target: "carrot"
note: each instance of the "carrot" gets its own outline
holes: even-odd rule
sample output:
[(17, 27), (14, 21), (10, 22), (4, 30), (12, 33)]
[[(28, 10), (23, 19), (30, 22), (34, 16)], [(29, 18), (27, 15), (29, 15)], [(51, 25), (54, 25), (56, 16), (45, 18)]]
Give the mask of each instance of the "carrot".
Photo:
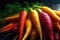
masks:
[(55, 28), (60, 31), (60, 23), (56, 21), (54, 21)]
[(30, 35), (30, 40), (36, 40), (37, 38), (37, 33), (35, 29), (33, 29)]
[(53, 11), (57, 14), (56, 15), (60, 16), (60, 11), (56, 10)]
[(30, 17), (32, 22), (35, 27), (37, 32), (38, 32), (39, 35), (41, 40), (42, 40), (42, 32), (41, 25), (39, 19), (38, 12), (36, 10), (30, 9)]
[(26, 39), (29, 35), (32, 29), (32, 24), (30, 19), (28, 18), (26, 21), (26, 31), (22, 39), (22, 40), (26, 40)]
[(53, 23), (49, 15), (46, 13), (39, 10), (38, 9), (39, 13), (39, 17), (44, 26), (43, 27), (45, 28), (45, 32), (46, 32), (50, 39), (50, 40), (54, 40), (54, 34), (53, 27)]
[(16, 32), (17, 32), (18, 28), (18, 23), (15, 23), (11, 29), (11, 31)]
[(0, 29), (0, 33), (3, 32), (14, 31), (18, 30), (17, 29), (13, 30), (15, 29), (12, 29), (18, 26), (18, 23), (10, 23), (4, 27)]
[(48, 13), (48, 16), (49, 14), (52, 18), (53, 19), (56, 21), (60, 22), (60, 17), (56, 15), (54, 11), (50, 8), (46, 6), (42, 6), (42, 8), (41, 8), (44, 12)]
[(19, 13), (5, 18), (2, 20), (7, 21), (11, 21), (18, 20), (19, 16)]
[(22, 11), (20, 14), (19, 19), (19, 40), (22, 40), (24, 29), (24, 27), (28, 14), (26, 11)]

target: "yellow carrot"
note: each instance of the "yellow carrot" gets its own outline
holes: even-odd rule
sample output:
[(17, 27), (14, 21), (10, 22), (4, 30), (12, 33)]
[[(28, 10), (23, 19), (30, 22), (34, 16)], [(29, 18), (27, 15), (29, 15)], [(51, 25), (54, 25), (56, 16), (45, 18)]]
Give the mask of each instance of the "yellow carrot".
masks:
[(59, 21), (60, 23), (60, 17), (56, 15), (54, 11), (50, 8), (46, 6), (42, 6), (42, 8), (41, 9), (45, 12), (49, 14), (52, 18), (53, 19), (56, 21)]
[(29, 35), (32, 29), (32, 24), (30, 19), (28, 18), (26, 21), (26, 31), (22, 39), (22, 40), (26, 40), (26, 39)]
[(42, 40), (42, 32), (41, 25), (39, 19), (38, 12), (36, 10), (30, 9), (30, 16), (31, 20), (35, 27), (37, 32), (38, 32), (39, 36), (40, 36), (40, 40)]
[(60, 11), (56, 10), (54, 10), (55, 13), (59, 16), (60, 16)]
[(18, 20), (19, 16), (19, 13), (5, 18), (2, 20), (7, 21), (11, 21)]

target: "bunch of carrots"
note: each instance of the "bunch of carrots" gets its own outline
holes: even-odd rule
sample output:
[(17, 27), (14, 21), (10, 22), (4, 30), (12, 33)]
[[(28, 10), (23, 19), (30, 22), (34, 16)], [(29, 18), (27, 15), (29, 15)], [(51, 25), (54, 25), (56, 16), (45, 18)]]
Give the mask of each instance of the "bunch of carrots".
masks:
[[(40, 7), (39, 5), (33, 5), (33, 6), (28, 8), (28, 10), (26, 9), (26, 10), (23, 10), (20, 13), (18, 13), (12, 16), (10, 16), (3, 19), (2, 20), (6, 22), (10, 22), (6, 25), (4, 27), (0, 28), (0, 33), (2, 33), (2, 32), (9, 32), (9, 31), (18, 32), (18, 40), (27, 40), (29, 36), (29, 40), (60, 40), (60, 34), (59, 33), (60, 33), (60, 11), (51, 9), (51, 8), (43, 5), (43, 6)], [(54, 31), (54, 28), (57, 30), (57, 32)], [(13, 40), (16, 40), (17, 36)], [(29, 10), (29, 12), (28, 11)], [(34, 7), (34, 8), (33, 8)], [(59, 36), (58, 35), (59, 35)]]

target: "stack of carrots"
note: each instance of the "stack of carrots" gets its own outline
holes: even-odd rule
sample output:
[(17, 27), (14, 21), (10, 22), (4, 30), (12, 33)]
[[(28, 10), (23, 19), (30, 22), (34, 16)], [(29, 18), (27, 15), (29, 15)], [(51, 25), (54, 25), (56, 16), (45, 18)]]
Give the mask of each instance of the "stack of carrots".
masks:
[[(44, 5), (40, 7), (39, 5), (32, 5), (34, 6), (27, 8), (29, 9), (29, 13), (28, 10), (23, 10), (19, 13), (15, 14), (15, 15), (4, 18), (3, 21), (8, 22), (10, 22), (8, 24), (1, 28), (0, 29), (0, 33), (5, 32), (13, 31), (14, 32), (18, 32), (18, 40), (27, 40), (28, 36), (30, 40), (36, 40), (38, 37), (39, 39), (38, 40), (60, 40), (60, 36), (57, 35), (59, 35), (60, 35), (59, 32), (60, 34), (60, 11), (51, 9), (50, 7), (44, 6)], [(59, 31), (56, 32), (54, 31), (54, 28)], [(55, 37), (58, 36), (58, 37), (59, 38)], [(33, 7), (34, 7), (34, 8), (33, 9)], [(38, 36), (37, 37), (37, 35), (38, 35)]]

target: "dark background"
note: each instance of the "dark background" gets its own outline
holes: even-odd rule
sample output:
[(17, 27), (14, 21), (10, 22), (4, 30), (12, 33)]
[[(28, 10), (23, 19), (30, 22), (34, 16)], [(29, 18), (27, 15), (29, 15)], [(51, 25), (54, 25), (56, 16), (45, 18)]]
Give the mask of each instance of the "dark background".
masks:
[(1, 11), (3, 9), (5, 9), (5, 4), (10, 3), (16, 3), (17, 1), (23, 4), (24, 1), (31, 2), (36, 2), (36, 1), (40, 2), (44, 2), (45, 5), (52, 6), (52, 4), (59, 4), (60, 2), (60, 0), (0, 0), (0, 7)]

